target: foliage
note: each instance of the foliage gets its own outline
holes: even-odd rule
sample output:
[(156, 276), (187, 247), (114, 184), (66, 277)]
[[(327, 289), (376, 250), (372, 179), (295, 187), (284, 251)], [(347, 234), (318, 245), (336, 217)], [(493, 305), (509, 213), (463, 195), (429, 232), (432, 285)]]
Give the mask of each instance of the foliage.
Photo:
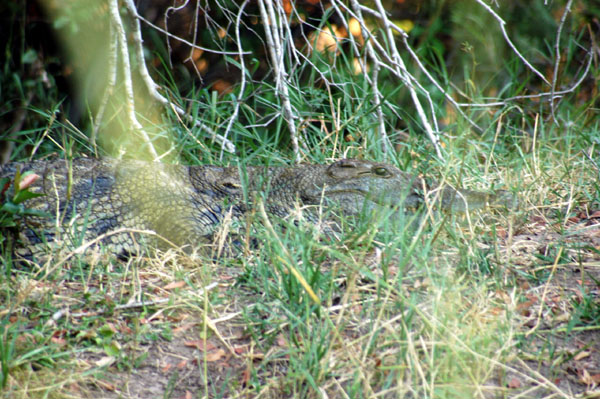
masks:
[[(329, 238), (310, 224), (274, 221), (272, 230), (259, 214), (249, 215), (246, 252), (234, 258), (190, 257), (172, 251), (119, 260), (100, 253), (86, 258), (53, 253), (42, 262), (11, 267), (8, 253), (0, 277), (0, 366), (5, 398), (131, 395), (175, 397), (408, 397), (439, 398), (597, 395), (600, 371), (598, 280), (600, 197), (599, 172), (598, 64), (586, 51), (596, 51), (598, 9), (594, 1), (574, 1), (559, 38), (560, 62), (555, 57), (555, 44), (565, 2), (503, 2), (494, 6), (516, 48), (551, 82), (557, 65), (556, 91), (566, 91), (552, 102), (545, 97), (527, 97), (551, 90), (546, 83), (521, 61), (503, 37), (497, 21), (474, 1), (382, 2), (393, 22), (410, 28), (408, 41), (424, 66), (420, 68), (403, 44), (401, 35), (393, 36), (408, 71), (421, 86), (416, 95), (422, 101), (431, 96), (430, 120), (439, 122), (444, 159), (437, 157), (405, 84), (391, 70), (394, 63), (384, 58), (375, 89), (372, 63), (363, 38), (342, 27), (353, 18), (348, 10), (339, 14), (327, 3), (304, 1), (280, 3), (295, 7), (287, 16), (285, 63), (290, 102), (295, 115), (303, 162), (326, 162), (333, 158), (360, 157), (391, 162), (407, 170), (458, 186), (486, 191), (502, 188), (518, 192), (522, 205), (515, 213), (484, 212), (465, 215), (425, 213), (421, 218), (394, 225), (387, 217), (345, 221), (342, 233)], [(242, 2), (192, 2), (178, 10), (169, 2), (138, 2), (140, 14), (161, 27), (168, 9), (167, 30), (190, 40), (203, 47), (232, 54), (193, 50), (144, 22), (144, 57), (161, 92), (193, 118), (234, 141), (237, 151), (230, 155), (200, 127), (172, 111), (147, 112), (145, 94), (135, 107), (155, 139), (168, 141), (166, 161), (194, 164), (290, 164), (294, 152), (277, 81), (256, 2), (249, 2), (239, 25), (236, 20)], [(69, 69), (100, 71), (108, 47), (78, 59), (80, 65), (29, 40), (36, 26), (53, 23), (11, 2), (4, 6), (14, 23), (0, 27), (5, 34), (1, 97), (3, 132), (14, 126), (12, 159), (50, 155), (104, 154), (89, 141), (96, 110), (84, 97), (88, 87), (105, 87), (103, 71), (87, 74), (83, 94), (71, 95), (62, 83)], [(2, 182), (1, 226), (10, 226), (29, 213), (24, 175)], [(53, 26), (79, 39), (102, 26), (103, 7), (87, 11), (83, 24), (71, 19), (56, 20)], [(121, 134), (127, 120), (109, 117), (105, 129), (113, 156), (129, 145), (141, 147), (137, 137)], [(393, 52), (381, 20), (365, 12), (364, 24), (385, 47), (382, 57)], [(379, 110), (393, 150), (383, 152)], [(322, 304), (318, 305), (295, 275), (299, 273)], [(20, 126), (15, 114), (24, 107), (27, 116)], [(357, 73), (356, 60), (366, 60), (367, 69)], [(579, 86), (573, 88), (590, 61), (592, 65)], [(245, 55), (237, 55), (237, 28)], [(133, 76), (136, 91), (144, 93), (139, 77)], [(441, 91), (425, 75), (426, 70), (440, 83)], [(452, 107), (442, 91), (463, 106)], [(119, 14), (128, 22), (122, 1)], [(202, 18), (192, 18), (199, 4)], [(132, 55), (132, 70), (141, 60)], [(359, 2), (374, 9), (377, 2)], [(374, 105), (380, 93), (383, 105)]]

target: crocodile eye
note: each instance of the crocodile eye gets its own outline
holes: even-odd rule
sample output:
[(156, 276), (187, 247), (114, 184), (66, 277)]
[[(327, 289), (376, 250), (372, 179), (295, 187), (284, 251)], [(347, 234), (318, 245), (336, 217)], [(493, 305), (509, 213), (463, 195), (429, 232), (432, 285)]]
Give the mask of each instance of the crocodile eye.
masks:
[(388, 176), (389, 174), (388, 170), (384, 167), (378, 167), (374, 168), (374, 173), (379, 176)]

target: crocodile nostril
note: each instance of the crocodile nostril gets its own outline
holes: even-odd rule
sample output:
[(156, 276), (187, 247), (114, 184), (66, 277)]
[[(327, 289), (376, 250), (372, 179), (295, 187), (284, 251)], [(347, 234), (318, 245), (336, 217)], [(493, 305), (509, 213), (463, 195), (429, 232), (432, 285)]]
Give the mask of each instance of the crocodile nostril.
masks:
[(356, 163), (351, 160), (341, 160), (338, 162), (338, 166), (344, 168), (355, 168), (357, 167)]
[(223, 185), (223, 187), (230, 189), (236, 189), (240, 187), (230, 182), (225, 182), (221, 185)]

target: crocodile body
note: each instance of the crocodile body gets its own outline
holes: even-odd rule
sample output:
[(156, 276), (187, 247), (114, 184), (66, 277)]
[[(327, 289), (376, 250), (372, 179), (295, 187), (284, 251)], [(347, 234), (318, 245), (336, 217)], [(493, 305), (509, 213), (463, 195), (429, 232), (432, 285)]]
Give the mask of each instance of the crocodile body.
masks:
[[(53, 217), (28, 217), (21, 233), (23, 253), (36, 253), (32, 249), (61, 244), (74, 245), (103, 236), (101, 243), (115, 253), (135, 252), (142, 237), (130, 230), (153, 230), (160, 238), (151, 243), (162, 248), (164, 244), (194, 248), (212, 241), (211, 237), (225, 218), (240, 220), (261, 200), (269, 214), (284, 218), (297, 209), (322, 207), (343, 215), (356, 215), (362, 212), (391, 208), (416, 208), (423, 203), (427, 187), (422, 179), (410, 175), (391, 165), (367, 161), (346, 159), (327, 165), (306, 164), (284, 167), (249, 167), (186, 166), (123, 160), (78, 158), (69, 165), (65, 160), (38, 161), (23, 163), (10, 163), (0, 167), (0, 177), (13, 176), (18, 169), (22, 172), (31, 171), (41, 177), (31, 186), (31, 191), (45, 195), (27, 201), (26, 206), (46, 212)], [(480, 207), (490, 200), (490, 195), (466, 190), (456, 190), (446, 187), (439, 190), (439, 203), (442, 208), (465, 208), (465, 197), (469, 207)], [(315, 217), (319, 212), (307, 211), (308, 218)]]

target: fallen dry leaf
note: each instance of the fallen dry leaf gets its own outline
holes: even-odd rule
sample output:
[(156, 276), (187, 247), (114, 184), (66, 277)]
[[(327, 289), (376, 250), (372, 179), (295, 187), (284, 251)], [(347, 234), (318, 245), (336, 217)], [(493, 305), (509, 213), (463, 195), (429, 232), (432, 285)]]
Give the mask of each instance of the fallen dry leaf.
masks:
[(507, 230), (501, 227), (497, 227), (496, 230), (496, 234), (498, 238), (505, 239), (506, 239), (508, 235)]
[(579, 377), (579, 381), (580, 381), (585, 384), (592, 387), (596, 387), (600, 382), (600, 374), (598, 374), (590, 375), (588, 371), (585, 369), (580, 369), (577, 373)]
[(96, 366), (99, 367), (107, 366), (111, 364), (115, 361), (115, 358), (111, 356), (105, 356), (103, 357), (97, 361), (95, 363)]
[(589, 215), (590, 220), (592, 218), (600, 218), (600, 210), (596, 210), (598, 211), (595, 211)]
[(253, 360), (262, 360), (265, 358), (265, 354), (262, 352), (258, 352), (254, 351), (254, 352), (248, 354), (247, 357), (251, 358)]
[(177, 288), (181, 288), (185, 286), (186, 285), (185, 281), (178, 281), (170, 283), (163, 287), (164, 290), (172, 290)]
[(222, 349), (218, 349), (218, 350), (211, 352), (208, 353), (205, 358), (207, 362), (213, 362), (219, 360), (226, 355), (226, 352)]
[(570, 320), (572, 318), (570, 313), (566, 312), (559, 315), (554, 318), (554, 321), (558, 323), (566, 322)]
[(187, 365), (187, 360), (183, 359), (185, 360), (180, 361), (176, 366), (179, 370), (184, 369)]
[(589, 351), (582, 351), (575, 355), (574, 358), (576, 360), (580, 360), (590, 356), (591, 352)]
[(287, 347), (287, 344), (285, 339), (282, 334), (279, 334), (277, 337), (276, 341), (278, 346), (283, 347)]
[(184, 344), (187, 347), (192, 347), (197, 349), (201, 351), (209, 351), (215, 348), (216, 347), (212, 344), (203, 340), (195, 340), (191, 341), (185, 341)]
[(167, 373), (172, 367), (173, 366), (169, 363), (165, 364), (165, 365), (161, 367), (161, 371), (164, 373)]
[(514, 389), (519, 388), (522, 386), (521, 381), (515, 377), (514, 377), (507, 383), (508, 388)]
[(66, 341), (64, 338), (60, 337), (52, 337), (51, 340), (51, 342), (59, 346), (63, 346), (66, 345)]
[(104, 389), (110, 391), (115, 391), (116, 389), (115, 385), (106, 381), (100, 380), (98, 379), (94, 381)]
[(173, 333), (175, 334), (186, 331), (187, 330), (195, 325), (197, 323), (186, 323), (173, 329)]
[(242, 376), (241, 380), (242, 386), (246, 386), (246, 385), (249, 381), (250, 380), (251, 372), (249, 367), (248, 367), (242, 372)]

